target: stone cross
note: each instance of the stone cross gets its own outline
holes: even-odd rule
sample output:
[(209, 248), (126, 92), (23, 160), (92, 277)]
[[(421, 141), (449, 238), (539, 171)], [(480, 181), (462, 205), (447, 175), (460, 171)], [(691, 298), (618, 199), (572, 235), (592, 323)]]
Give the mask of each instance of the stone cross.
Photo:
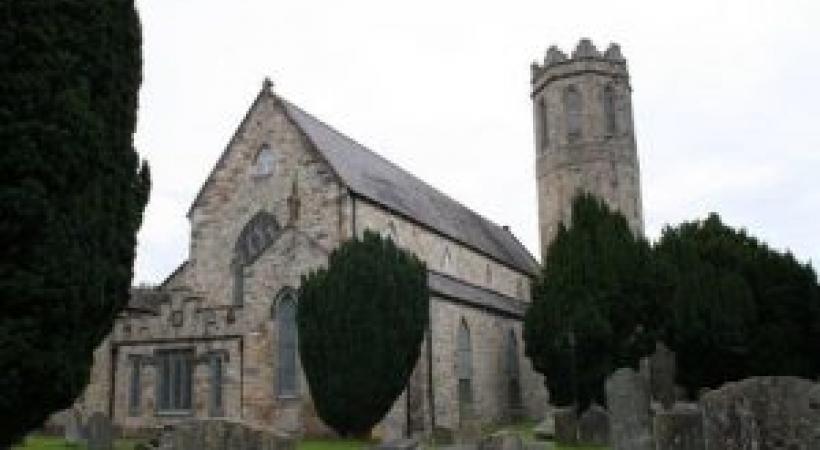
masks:
[(88, 450), (113, 450), (113, 438), (112, 425), (110, 419), (104, 414), (100, 412), (94, 412), (88, 420), (87, 429), (87, 446)]
[(645, 378), (630, 368), (622, 368), (613, 373), (606, 381), (605, 389), (610, 416), (611, 434), (610, 436), (613, 450), (653, 450), (650, 419), (650, 394)]

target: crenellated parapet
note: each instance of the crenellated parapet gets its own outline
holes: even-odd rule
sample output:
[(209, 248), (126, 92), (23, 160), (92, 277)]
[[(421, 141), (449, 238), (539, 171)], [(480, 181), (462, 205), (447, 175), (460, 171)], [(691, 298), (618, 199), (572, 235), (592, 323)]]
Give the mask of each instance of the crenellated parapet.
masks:
[(628, 78), (626, 61), (622, 54), (620, 47), (617, 43), (611, 43), (603, 53), (599, 51), (590, 39), (582, 38), (569, 56), (555, 45), (549, 47), (542, 62), (533, 62), (531, 66), (531, 78), (533, 97), (546, 84), (551, 81), (585, 72), (600, 73), (618, 77)]

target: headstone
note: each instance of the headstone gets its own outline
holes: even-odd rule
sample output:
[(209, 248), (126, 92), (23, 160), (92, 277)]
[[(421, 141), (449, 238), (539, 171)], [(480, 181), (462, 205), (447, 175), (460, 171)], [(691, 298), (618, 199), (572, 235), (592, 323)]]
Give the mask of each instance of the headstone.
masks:
[(645, 378), (630, 368), (622, 368), (613, 373), (607, 380), (605, 387), (610, 418), (610, 436), (613, 450), (652, 450), (653, 446), (651, 434), (650, 411), (650, 394)]
[(534, 441), (525, 441), (524, 444), (524, 450), (554, 450), (556, 445), (552, 442)]
[(555, 424), (553, 412), (551, 409), (545, 416), (545, 418), (534, 427), (533, 430), (534, 437), (538, 440), (551, 440), (554, 438), (555, 430)]
[(433, 430), (433, 441), (436, 446), (442, 446), (453, 445), (455, 442), (455, 434), (452, 429), (436, 426)]
[(573, 445), (577, 442), (577, 415), (573, 407), (567, 407), (565, 408), (555, 408), (553, 411), (555, 433), (554, 434), (554, 439), (557, 443)]
[(517, 434), (507, 431), (502, 431), (490, 435), (482, 439), (478, 444), (477, 450), (523, 450), (523, 446), (521, 438)]
[(650, 359), (650, 379), (652, 398), (660, 403), (665, 410), (671, 408), (675, 401), (676, 355), (661, 342), (657, 342), (655, 352)]
[(705, 446), (703, 431), (702, 413), (696, 404), (677, 403), (670, 409), (659, 412), (654, 418), (654, 433), (655, 449), (660, 450), (704, 450)]
[(702, 396), (700, 403), (703, 411), (703, 423), (706, 450), (744, 450), (759, 449), (820, 450), (820, 385), (812, 381), (794, 377), (758, 377), (727, 384)]
[(610, 425), (609, 414), (600, 405), (592, 404), (580, 417), (578, 423), (578, 439), (580, 443), (601, 446), (609, 445)]
[(64, 438), (68, 444), (77, 445), (82, 439), (82, 428), (81, 417), (78, 411), (72, 409), (67, 411), (66, 410), (64, 428)]
[(113, 445), (112, 426), (108, 417), (104, 414), (100, 412), (95, 412), (88, 418), (87, 433), (87, 444), (88, 450), (113, 450)]

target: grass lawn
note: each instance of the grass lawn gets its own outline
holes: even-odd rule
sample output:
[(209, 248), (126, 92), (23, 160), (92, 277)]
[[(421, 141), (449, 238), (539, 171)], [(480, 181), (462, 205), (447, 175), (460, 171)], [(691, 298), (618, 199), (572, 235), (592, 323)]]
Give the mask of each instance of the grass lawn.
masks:
[[(28, 436), (23, 445), (12, 447), (12, 450), (85, 450), (85, 446), (81, 444), (75, 445), (67, 443), (64, 439), (57, 437), (35, 436)], [(132, 450), (138, 441), (130, 440), (117, 440), (115, 443), (115, 450)]]
[[(356, 440), (330, 439), (323, 439), (315, 440), (310, 439), (300, 441), (296, 450), (360, 450), (373, 446), (372, 442)], [(12, 450), (85, 450), (85, 445), (74, 445), (68, 444), (64, 439), (56, 437), (30, 436), (26, 440), (24, 445), (13, 447)], [(138, 441), (132, 440), (117, 440), (115, 444), (115, 450), (133, 450), (134, 446)], [(555, 450), (607, 450), (607, 447), (600, 447), (578, 446), (571, 447), (557, 446)], [(516, 431), (520, 431), (524, 434), (531, 433), (531, 427), (527, 427), (523, 424), (521, 427), (515, 426), (506, 429), (511, 429)]]

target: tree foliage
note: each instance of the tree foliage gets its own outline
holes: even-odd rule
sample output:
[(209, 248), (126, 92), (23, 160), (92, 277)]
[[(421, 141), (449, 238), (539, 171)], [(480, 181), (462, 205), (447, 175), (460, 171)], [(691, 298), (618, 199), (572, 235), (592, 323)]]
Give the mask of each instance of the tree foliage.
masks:
[(791, 254), (776, 251), (742, 231), (726, 226), (715, 213), (702, 221), (687, 222), (665, 229), (659, 241), (651, 249), (645, 241), (631, 236), (624, 218), (586, 194), (573, 202), (571, 228), (561, 228), (550, 246), (543, 271), (533, 288), (533, 302), (525, 318), (525, 348), (536, 369), (545, 375), (553, 404), (584, 406), (592, 401), (602, 401), (604, 380), (616, 367), (635, 366), (638, 359), (651, 353), (655, 340), (663, 340), (677, 355), (677, 382), (693, 395), (702, 387), (712, 387), (751, 376), (788, 375), (815, 378), (820, 374), (820, 355), (815, 347), (820, 340), (820, 288), (812, 266), (798, 262)]
[(3, 295), (0, 322), (0, 449), (42, 423), (51, 412), (70, 406), (88, 381), (93, 351), (112, 326), (114, 316), (128, 298), (138, 229), (149, 192), (149, 172), (146, 164), (141, 167), (133, 146), (138, 90), (141, 80), (141, 31), (133, 1), (13, 0), (0, 4), (0, 176), (0, 291)]
[(586, 194), (577, 197), (572, 204), (572, 226), (568, 229), (562, 225), (549, 249), (541, 275), (533, 287), (533, 301), (525, 316), (524, 333), (526, 352), (536, 370), (545, 375), (553, 404), (564, 406), (574, 404), (583, 409), (592, 401), (603, 403), (603, 389), (605, 377), (616, 368), (626, 365), (635, 366), (639, 356), (655, 343), (647, 325), (655, 320), (652, 302), (650, 251), (648, 243), (632, 234), (624, 217), (612, 211), (600, 200)]
[(388, 411), (405, 386), (418, 358), (429, 315), (429, 299), (426, 266), (413, 254), (397, 247), (391, 239), (382, 239), (377, 233), (365, 231), (363, 238), (347, 241), (330, 254), (328, 267), (314, 271), (303, 277), (299, 293), (297, 318), (301, 359), (317, 412), (323, 421), (343, 436), (360, 436), (366, 434)]
[(726, 226), (715, 213), (703, 221), (686, 222), (676, 227), (667, 227), (655, 248), (656, 258), (662, 270), (658, 293), (662, 298), (664, 323), (660, 324), (664, 340), (677, 353), (679, 373), (678, 382), (693, 394), (701, 387), (716, 387), (726, 382), (759, 375), (789, 375), (815, 378), (820, 372), (820, 355), (817, 351), (817, 344), (820, 340), (820, 300), (816, 274), (809, 264), (800, 264), (790, 253), (777, 252), (742, 231)]

